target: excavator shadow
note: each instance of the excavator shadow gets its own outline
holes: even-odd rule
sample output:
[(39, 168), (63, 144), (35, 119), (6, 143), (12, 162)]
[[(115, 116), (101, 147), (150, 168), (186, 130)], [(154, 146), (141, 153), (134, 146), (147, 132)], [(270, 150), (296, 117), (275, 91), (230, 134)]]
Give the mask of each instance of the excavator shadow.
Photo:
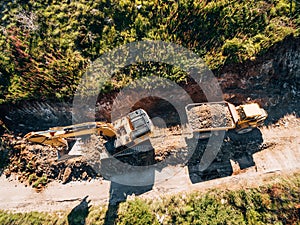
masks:
[[(111, 225), (115, 224), (118, 216), (118, 211), (120, 203), (125, 202), (129, 196), (135, 195), (139, 195), (152, 190), (155, 180), (155, 170), (151, 166), (154, 162), (154, 150), (152, 146), (144, 145), (140, 145), (135, 147), (135, 152), (131, 149), (126, 150), (126, 154), (118, 155), (115, 159), (114, 157), (101, 160), (102, 167), (101, 172), (103, 176), (107, 179), (111, 181), (109, 196), (109, 203), (105, 218), (104, 225)], [(140, 150), (143, 149), (144, 151)]]
[[(196, 183), (229, 176), (243, 172), (246, 169), (251, 168), (255, 169), (255, 163), (253, 159), (253, 154), (261, 150), (261, 148), (263, 141), (262, 135), (259, 129), (254, 129), (253, 131), (242, 135), (237, 134), (233, 131), (226, 132), (221, 148), (214, 160), (210, 164), (204, 171), (200, 166), (201, 159), (206, 148), (209, 140), (199, 140), (197, 144), (196, 149), (194, 153), (188, 162), (188, 166), (189, 176), (192, 183)], [(188, 146), (189, 144), (188, 140), (187, 142)]]
[[(105, 218), (104, 225), (112, 225), (116, 224), (116, 221), (118, 217), (118, 211), (120, 203), (124, 202), (127, 200), (128, 196), (133, 196), (142, 194), (149, 191), (153, 189), (153, 184), (151, 184), (143, 186), (137, 186), (125, 185), (117, 183), (112, 181), (111, 183), (110, 190), (109, 203)], [(154, 172), (153, 175), (154, 177)]]

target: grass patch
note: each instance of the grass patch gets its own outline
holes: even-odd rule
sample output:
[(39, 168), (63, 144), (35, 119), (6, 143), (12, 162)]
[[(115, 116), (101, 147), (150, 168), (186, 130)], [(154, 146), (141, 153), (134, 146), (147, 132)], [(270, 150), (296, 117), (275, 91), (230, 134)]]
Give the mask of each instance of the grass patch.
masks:
[(38, 225), (51, 224), (55, 224), (60, 225), (67, 224), (65, 219), (59, 219), (57, 216), (48, 214), (48, 213), (33, 212), (27, 213), (9, 213), (4, 211), (0, 211), (0, 224), (7, 225), (15, 224), (30, 225)]
[(46, 175), (42, 175), (44, 176), (37, 178), (37, 180), (33, 183), (32, 187), (35, 188), (40, 188), (44, 186), (48, 183), (48, 179)]

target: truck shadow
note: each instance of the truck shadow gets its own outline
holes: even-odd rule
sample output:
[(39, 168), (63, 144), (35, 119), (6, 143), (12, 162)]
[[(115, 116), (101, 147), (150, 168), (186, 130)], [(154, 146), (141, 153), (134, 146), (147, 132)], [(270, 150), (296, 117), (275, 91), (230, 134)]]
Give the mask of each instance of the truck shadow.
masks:
[[(255, 170), (255, 163), (253, 159), (253, 155), (257, 152), (262, 150), (262, 146), (263, 140), (262, 135), (259, 129), (255, 129), (251, 132), (246, 134), (240, 135), (236, 134), (234, 131), (226, 132), (221, 148), (217, 155), (210, 165), (204, 170), (200, 166), (199, 164), (206, 148), (209, 140), (199, 140), (197, 144), (196, 148), (192, 156), (188, 162), (188, 166), (189, 176), (192, 183), (196, 183), (229, 176), (233, 174), (239, 173), (248, 168), (253, 167)], [(187, 140), (188, 148), (189, 146), (189, 141)]]

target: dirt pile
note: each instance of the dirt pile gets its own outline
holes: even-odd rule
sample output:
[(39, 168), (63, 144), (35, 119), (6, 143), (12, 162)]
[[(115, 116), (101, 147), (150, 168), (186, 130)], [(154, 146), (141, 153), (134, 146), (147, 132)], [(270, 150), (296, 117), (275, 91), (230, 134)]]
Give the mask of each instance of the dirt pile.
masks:
[(229, 110), (226, 104), (219, 103), (217, 104), (202, 104), (198, 106), (195, 106), (191, 108), (187, 111), (189, 122), (193, 130), (205, 129), (214, 128), (224, 127), (228, 127), (232, 126), (233, 121)]
[[(119, 161), (113, 160), (106, 151), (107, 145), (106, 141), (99, 136), (93, 135), (85, 140), (78, 141), (78, 147), (84, 156), (63, 161), (57, 161), (57, 150), (51, 147), (27, 142), (20, 137), (12, 135), (6, 134), (1, 137), (1, 167), (5, 176), (15, 178), (26, 186), (31, 186), (41, 191), (50, 181), (57, 180), (64, 184), (70, 181), (87, 180), (112, 174), (121, 174), (132, 169), (129, 165), (139, 166), (141, 163), (149, 165), (162, 160), (168, 156), (178, 148), (173, 139), (167, 142), (160, 137), (155, 143), (155, 149), (144, 152), (135, 151), (127, 156), (117, 157)], [(174, 134), (174, 130), (168, 130), (168, 134)], [(179, 138), (175, 135), (175, 139)], [(156, 145), (158, 141), (160, 144)]]
[(57, 162), (57, 153), (55, 149), (51, 147), (27, 143), (21, 139), (11, 135), (4, 135), (2, 138), (2, 143), (8, 143), (1, 146), (1, 152), (6, 152), (7, 157), (5, 159), (8, 163), (3, 164), (4, 174), (8, 177), (15, 175), (18, 180), (26, 185), (29, 185), (40, 190), (53, 180), (57, 180), (65, 183), (76, 180), (88, 180), (97, 176), (95, 172), (87, 162), (79, 158), (75, 159), (70, 159), (66, 161)]
[(173, 127), (165, 128), (161, 128), (155, 127), (153, 131), (153, 135), (151, 139), (151, 143), (154, 149), (155, 153), (155, 162), (158, 163), (163, 161), (167, 159), (167, 157), (170, 161), (171, 159), (174, 164), (182, 162), (181, 158), (177, 159), (176, 154), (180, 153), (182, 149), (186, 149), (186, 144), (182, 136), (183, 131), (181, 127), (179, 126), (175, 126)]

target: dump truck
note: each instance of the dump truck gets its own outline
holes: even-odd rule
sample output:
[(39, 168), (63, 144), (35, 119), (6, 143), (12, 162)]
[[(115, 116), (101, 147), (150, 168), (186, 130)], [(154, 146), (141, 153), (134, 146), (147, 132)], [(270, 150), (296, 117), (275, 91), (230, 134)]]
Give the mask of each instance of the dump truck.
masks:
[(262, 125), (267, 117), (267, 112), (256, 103), (245, 104), (237, 106), (237, 107), (230, 103), (225, 101), (219, 102), (209, 102), (188, 104), (185, 108), (187, 116), (189, 130), (193, 133), (197, 133), (201, 139), (208, 138), (212, 131), (224, 131), (236, 129), (234, 130), (239, 134), (243, 134), (251, 131), (255, 128)]
[(44, 131), (30, 132), (23, 137), (30, 142), (48, 145), (55, 147), (58, 151), (58, 156), (60, 160), (65, 159), (80, 155), (76, 154), (72, 154), (69, 143), (80, 138), (94, 134), (104, 138), (110, 147), (107, 149), (111, 155), (115, 156), (123, 154), (129, 154), (129, 148), (132, 154), (134, 147), (143, 145), (143, 149), (140, 146), (139, 151), (143, 150), (146, 151), (150, 150), (152, 148), (149, 144), (149, 136), (152, 132), (153, 126), (152, 122), (147, 113), (142, 109), (138, 109), (117, 120), (112, 123), (104, 122), (91, 122), (81, 123), (73, 125), (61, 127), (54, 127)]

